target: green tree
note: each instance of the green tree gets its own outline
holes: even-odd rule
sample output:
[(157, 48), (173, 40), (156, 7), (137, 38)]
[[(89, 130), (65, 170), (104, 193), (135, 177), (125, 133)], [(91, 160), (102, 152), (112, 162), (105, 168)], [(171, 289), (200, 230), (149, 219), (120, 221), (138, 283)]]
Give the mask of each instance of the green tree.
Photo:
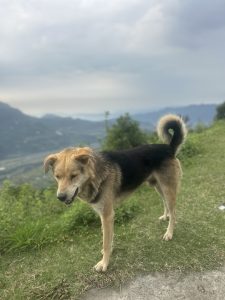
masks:
[(106, 132), (108, 132), (109, 126), (108, 117), (109, 119), (110, 113), (109, 111), (105, 111), (105, 115), (104, 113), (105, 119), (105, 126)]
[(217, 106), (216, 111), (217, 111), (216, 114), (215, 118), (216, 120), (225, 119), (225, 102), (223, 102), (223, 103)]
[(104, 141), (103, 142), (103, 149), (108, 150), (119, 150), (126, 149), (145, 144), (148, 142), (148, 136), (140, 129), (139, 124), (138, 122), (132, 119), (130, 115), (127, 112), (125, 115), (121, 116), (117, 119), (115, 124), (110, 128), (108, 128), (106, 137)]

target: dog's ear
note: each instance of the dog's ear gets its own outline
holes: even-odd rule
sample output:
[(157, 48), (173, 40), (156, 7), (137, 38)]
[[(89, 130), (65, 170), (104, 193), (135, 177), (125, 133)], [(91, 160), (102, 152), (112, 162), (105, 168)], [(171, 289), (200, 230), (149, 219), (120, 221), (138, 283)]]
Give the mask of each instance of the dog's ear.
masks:
[(77, 156), (76, 155), (75, 160), (80, 162), (80, 163), (84, 165), (88, 163), (90, 156), (91, 155), (85, 154), (81, 155)]
[(45, 174), (49, 171), (50, 167), (52, 168), (55, 163), (57, 159), (57, 155), (56, 154), (52, 154), (48, 156), (47, 156), (44, 161), (44, 168)]

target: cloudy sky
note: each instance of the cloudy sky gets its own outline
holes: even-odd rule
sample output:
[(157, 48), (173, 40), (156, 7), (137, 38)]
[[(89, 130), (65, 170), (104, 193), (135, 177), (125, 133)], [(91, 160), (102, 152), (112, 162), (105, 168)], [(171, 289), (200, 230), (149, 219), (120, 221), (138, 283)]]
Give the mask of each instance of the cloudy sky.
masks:
[(218, 103), (225, 100), (225, 0), (71, 0), (0, 0), (0, 101), (6, 102), (32, 115), (40, 115), (47, 112), (70, 115), (89, 113), (101, 113), (107, 110), (112, 112), (153, 110), (161, 107), (201, 103)]

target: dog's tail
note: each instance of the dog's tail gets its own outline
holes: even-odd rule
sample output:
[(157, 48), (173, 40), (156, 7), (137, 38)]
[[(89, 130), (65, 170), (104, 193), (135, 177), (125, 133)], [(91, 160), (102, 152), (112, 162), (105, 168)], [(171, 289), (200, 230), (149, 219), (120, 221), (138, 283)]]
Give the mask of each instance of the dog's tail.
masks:
[(160, 139), (164, 142), (170, 145), (175, 156), (178, 152), (180, 147), (184, 141), (187, 134), (187, 129), (185, 124), (181, 117), (171, 114), (170, 114), (163, 116), (159, 121), (157, 127), (157, 133)]

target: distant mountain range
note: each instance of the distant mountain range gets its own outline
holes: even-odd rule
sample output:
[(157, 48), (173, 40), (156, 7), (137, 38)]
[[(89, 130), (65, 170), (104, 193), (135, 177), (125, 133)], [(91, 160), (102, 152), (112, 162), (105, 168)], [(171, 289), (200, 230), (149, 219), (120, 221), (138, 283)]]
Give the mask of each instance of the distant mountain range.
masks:
[(171, 113), (179, 115), (188, 119), (188, 123), (190, 127), (195, 127), (197, 124), (202, 123), (206, 125), (208, 125), (212, 122), (214, 118), (216, 113), (216, 109), (217, 105), (213, 104), (201, 104), (197, 105), (192, 105), (176, 107), (169, 107), (161, 109), (161, 110), (144, 113), (138, 114), (133, 115), (132, 117), (141, 123), (143, 128), (147, 123), (148, 125), (147, 129), (151, 123), (152, 127), (153, 129), (160, 117), (166, 114)]
[(94, 144), (105, 135), (105, 131), (103, 122), (93, 122), (84, 120), (58, 117), (59, 116), (46, 115), (45, 117), (39, 118), (29, 116), (14, 108), (4, 103), (0, 102), (0, 160), (3, 159), (22, 155), (49, 151), (68, 146), (72, 146), (82, 144)]
[[(52, 151), (60, 148), (82, 144), (94, 146), (97, 146), (104, 137), (105, 133), (105, 121), (91, 121), (51, 115), (47, 115), (41, 118), (33, 117), (25, 114), (19, 110), (0, 101), (0, 160), (12, 157), (16, 157), (36, 153)], [(190, 105), (190, 106), (171, 108), (166, 108), (158, 111), (131, 115), (139, 122), (141, 127), (147, 130), (154, 130), (155, 125), (159, 117), (167, 113), (175, 113), (189, 118), (189, 123), (193, 126), (200, 122), (208, 125), (213, 120), (216, 109), (216, 105)], [(108, 124), (113, 124), (116, 119), (111, 119)]]

